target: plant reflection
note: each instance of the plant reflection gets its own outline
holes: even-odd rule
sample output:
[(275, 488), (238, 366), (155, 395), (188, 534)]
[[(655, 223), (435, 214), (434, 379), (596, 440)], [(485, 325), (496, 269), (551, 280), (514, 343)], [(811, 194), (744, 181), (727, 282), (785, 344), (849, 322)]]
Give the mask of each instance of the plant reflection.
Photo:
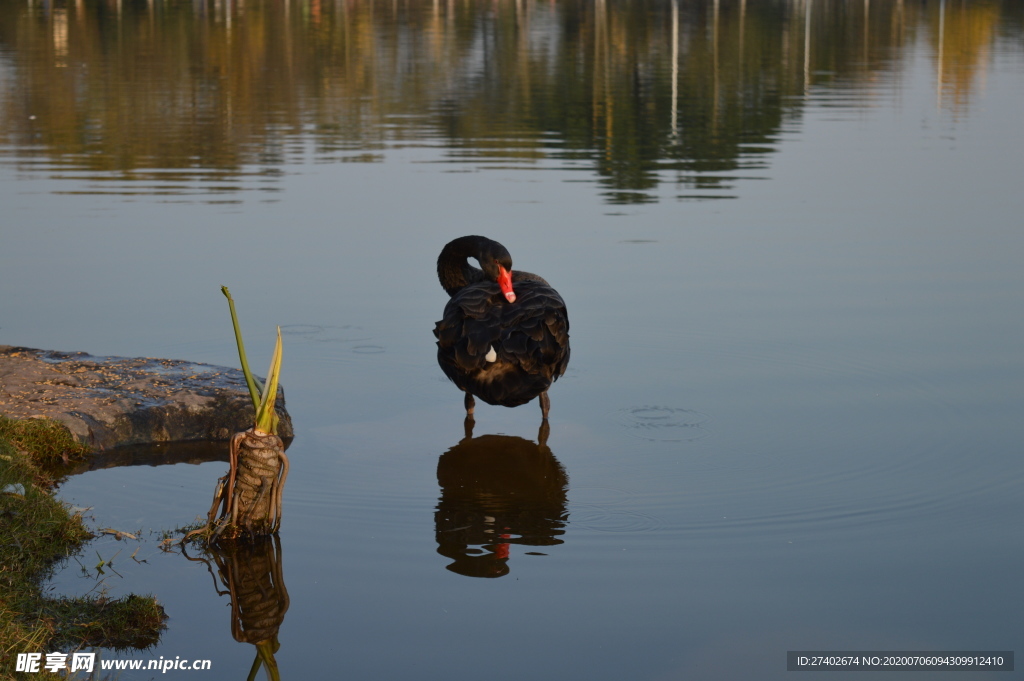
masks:
[(236, 641), (254, 644), (256, 653), (248, 678), (253, 680), (262, 665), (271, 681), (279, 681), (280, 675), (275, 656), (280, 647), (278, 633), (290, 604), (288, 593), (283, 580), (282, 547), (279, 535), (257, 537), (251, 542), (233, 542), (226, 546), (210, 546), (205, 552), (206, 557), (194, 558), (188, 556), (183, 545), (182, 552), (189, 560), (205, 562), (214, 578), (214, 586), (218, 595), (228, 595), (231, 602), (231, 634)]
[(437, 473), (441, 494), (435, 511), (435, 532), (438, 553), (453, 560), (446, 569), (461, 575), (477, 577), (500, 577), (510, 573), (511, 545), (534, 546), (552, 546), (561, 544), (568, 515), (566, 507), (569, 476), (547, 446), (549, 424), (542, 424), (537, 443), (518, 437), (491, 434), (472, 437), (473, 421), (467, 418), (465, 438), (439, 457)]

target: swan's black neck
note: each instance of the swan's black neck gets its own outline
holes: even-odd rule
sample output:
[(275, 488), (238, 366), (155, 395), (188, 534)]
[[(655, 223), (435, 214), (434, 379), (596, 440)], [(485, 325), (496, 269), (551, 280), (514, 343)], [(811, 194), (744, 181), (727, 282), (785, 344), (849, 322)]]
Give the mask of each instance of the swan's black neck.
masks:
[[(467, 285), (484, 281), (497, 281), (498, 264), (511, 271), (512, 263), (510, 254), (501, 244), (485, 237), (472, 235), (461, 237), (450, 242), (442, 249), (437, 262), (438, 277), (443, 288), (451, 296)], [(483, 270), (472, 266), (467, 261), (472, 257), (480, 263)]]

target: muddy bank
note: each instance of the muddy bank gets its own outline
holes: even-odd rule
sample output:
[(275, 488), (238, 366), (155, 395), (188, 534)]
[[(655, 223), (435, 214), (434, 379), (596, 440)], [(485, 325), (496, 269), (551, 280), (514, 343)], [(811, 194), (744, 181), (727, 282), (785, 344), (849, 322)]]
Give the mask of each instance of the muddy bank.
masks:
[[(65, 424), (76, 439), (100, 451), (124, 445), (197, 440), (226, 440), (232, 433), (251, 427), (254, 418), (253, 409), (242, 371), (235, 369), (180, 360), (145, 358), (98, 357), (79, 352), (69, 353), (0, 345), (0, 412), (12, 418), (50, 418)], [(286, 439), (293, 436), (291, 419), (285, 408), (283, 390), (279, 390), (276, 408), (280, 417), (279, 434)]]

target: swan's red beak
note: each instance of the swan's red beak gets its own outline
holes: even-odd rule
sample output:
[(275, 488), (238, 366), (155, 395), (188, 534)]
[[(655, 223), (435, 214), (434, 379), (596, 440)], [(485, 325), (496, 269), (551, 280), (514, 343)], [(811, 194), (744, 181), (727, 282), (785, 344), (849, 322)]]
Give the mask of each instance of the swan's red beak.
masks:
[(513, 290), (511, 272), (500, 265), (498, 265), (499, 273), (497, 278), (497, 282), (506, 299), (507, 299), (509, 303), (514, 303), (516, 299), (516, 296)]

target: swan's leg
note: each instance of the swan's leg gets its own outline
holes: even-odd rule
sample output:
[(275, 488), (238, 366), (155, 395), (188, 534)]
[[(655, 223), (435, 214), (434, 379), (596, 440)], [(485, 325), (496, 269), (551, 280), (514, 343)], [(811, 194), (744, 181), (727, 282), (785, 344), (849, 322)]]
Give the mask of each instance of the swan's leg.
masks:
[(544, 392), (539, 395), (540, 401), (540, 405), (543, 419), (547, 420), (550, 408), (550, 400), (547, 391)]
[(543, 419), (538, 434), (538, 445), (542, 448), (547, 447), (547, 440), (550, 433), (550, 426), (548, 420)]
[(467, 391), (465, 396), (464, 403), (467, 415), (467, 416), (471, 416), (474, 412), (475, 408), (475, 402), (474, 398), (471, 393)]

